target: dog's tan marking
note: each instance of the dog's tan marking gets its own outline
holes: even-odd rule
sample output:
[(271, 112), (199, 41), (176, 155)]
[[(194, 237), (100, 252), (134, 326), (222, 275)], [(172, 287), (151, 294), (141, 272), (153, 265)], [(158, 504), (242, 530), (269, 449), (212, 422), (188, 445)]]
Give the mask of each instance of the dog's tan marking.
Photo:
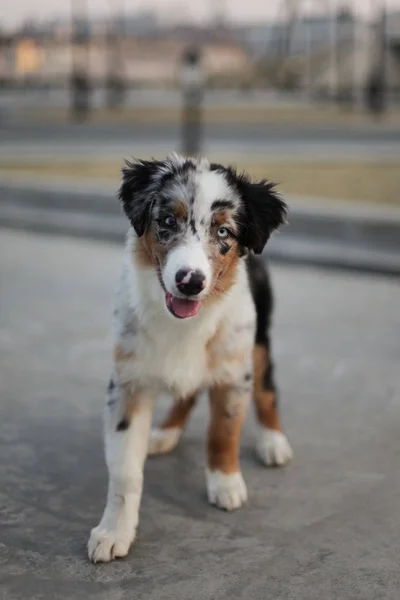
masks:
[(117, 380), (121, 390), (120, 413), (120, 425), (123, 424), (119, 429), (126, 429), (129, 425), (130, 422), (138, 407), (137, 399), (138, 395), (137, 390), (133, 389), (130, 382), (126, 380), (130, 378), (130, 364), (134, 363), (136, 356), (135, 351), (125, 349), (122, 345), (116, 344), (114, 347), (113, 352), (114, 366)]
[(187, 398), (179, 398), (174, 401), (169, 411), (160, 426), (160, 429), (165, 429), (172, 428), (176, 427), (183, 428), (191, 412), (195, 405), (196, 401), (196, 395), (193, 395)]
[(235, 232), (237, 228), (237, 226), (233, 218), (234, 212), (233, 210), (229, 210), (225, 209), (227, 210), (222, 210), (218, 212), (214, 213), (212, 223), (212, 231), (215, 236), (218, 229), (223, 226), (227, 226), (230, 229)]
[(231, 249), (226, 256), (219, 255), (219, 260), (216, 261), (219, 269), (218, 280), (215, 288), (218, 293), (224, 294), (228, 292), (236, 280), (238, 263), (239, 261), (239, 251), (237, 242), (233, 242)]
[(152, 234), (150, 231), (146, 231), (141, 237), (137, 238), (136, 244), (134, 248), (133, 257), (139, 266), (145, 268), (149, 268), (153, 266), (154, 260), (152, 254)]
[(168, 252), (174, 247), (174, 243), (164, 244), (159, 243), (152, 229), (148, 229), (141, 237), (137, 239), (137, 243), (133, 253), (133, 258), (140, 267), (149, 268), (157, 268), (164, 265), (165, 263)]
[(226, 224), (227, 224), (228, 218), (232, 211), (231, 210), (229, 214), (227, 211), (220, 211), (222, 212), (215, 213), (213, 219), (213, 224), (218, 228)]
[(236, 240), (231, 239), (228, 243), (231, 247), (229, 251), (226, 255), (221, 254), (219, 247), (217, 242), (212, 242), (209, 255), (213, 266), (213, 279), (210, 294), (203, 300), (203, 305), (207, 306), (213, 303), (223, 295), (228, 292), (236, 280), (238, 263), (239, 263), (240, 253), (239, 246)]
[(141, 392), (137, 390), (133, 390), (129, 385), (124, 385), (126, 386), (122, 386), (122, 415), (120, 421), (125, 423), (125, 428), (128, 427), (132, 419), (135, 415), (140, 409), (141, 405)]
[(113, 358), (115, 363), (117, 363), (123, 361), (131, 361), (135, 359), (136, 355), (134, 351), (131, 351), (124, 349), (121, 345), (117, 344), (114, 347), (113, 354)]
[(245, 416), (247, 403), (235, 392), (229, 387), (224, 386), (222, 387), (213, 387), (210, 391), (210, 405), (211, 413), (210, 424), (208, 434), (208, 467), (210, 471), (218, 470), (225, 474), (231, 474), (239, 471), (239, 445), (242, 426)]
[(185, 398), (177, 398), (173, 403), (170, 409), (161, 425), (152, 429), (150, 439), (148, 454), (150, 456), (155, 456), (165, 454), (170, 452), (178, 445), (184, 427), (195, 404), (196, 400), (196, 394)]
[(282, 431), (276, 403), (275, 391), (271, 390), (265, 389), (264, 382), (264, 375), (268, 367), (269, 361), (269, 354), (267, 348), (261, 345), (255, 345), (253, 352), (254, 378), (254, 397), (257, 415), (259, 422), (266, 428)]
[(178, 221), (179, 220), (186, 220), (187, 218), (187, 206), (185, 202), (181, 201), (177, 201), (171, 206), (172, 210), (172, 212)]

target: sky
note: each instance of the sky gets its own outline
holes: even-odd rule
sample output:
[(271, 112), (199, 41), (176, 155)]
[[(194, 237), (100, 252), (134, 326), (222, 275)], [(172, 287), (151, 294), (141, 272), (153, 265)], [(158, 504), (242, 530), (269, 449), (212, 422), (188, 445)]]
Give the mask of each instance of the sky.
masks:
[[(224, 7), (224, 12), (228, 20), (238, 22), (255, 21), (273, 18), (281, 10), (285, 0), (136, 0), (85, 0), (88, 5), (90, 15), (94, 17), (100, 15), (109, 15), (116, 7), (123, 6), (126, 13), (133, 13), (138, 10), (156, 9), (161, 19), (179, 21), (181, 15), (185, 15), (185, 20), (201, 22), (210, 18), (215, 12), (215, 7), (219, 5)], [(0, 13), (0, 27), (12, 28), (27, 20), (48, 20), (58, 17), (69, 17), (70, 3), (74, 2), (78, 5), (84, 5), (84, 0), (68, 0), (64, 2), (54, 2), (54, 0), (0, 0), (2, 5)], [(306, 11), (313, 7), (316, 11), (324, 6), (351, 4), (357, 13), (364, 15), (372, 15), (383, 0), (299, 0)], [(400, 0), (385, 0), (389, 8), (400, 9)]]

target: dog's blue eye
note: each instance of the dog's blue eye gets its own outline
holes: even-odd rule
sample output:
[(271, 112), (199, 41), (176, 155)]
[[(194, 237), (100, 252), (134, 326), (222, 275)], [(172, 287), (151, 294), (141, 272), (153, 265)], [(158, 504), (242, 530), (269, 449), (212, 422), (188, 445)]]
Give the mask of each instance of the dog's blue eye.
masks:
[(170, 215), (164, 219), (164, 224), (168, 227), (174, 227), (176, 224), (176, 219), (174, 216)]
[(222, 239), (224, 239), (228, 237), (229, 233), (228, 229), (225, 227), (220, 227), (217, 232), (218, 237)]

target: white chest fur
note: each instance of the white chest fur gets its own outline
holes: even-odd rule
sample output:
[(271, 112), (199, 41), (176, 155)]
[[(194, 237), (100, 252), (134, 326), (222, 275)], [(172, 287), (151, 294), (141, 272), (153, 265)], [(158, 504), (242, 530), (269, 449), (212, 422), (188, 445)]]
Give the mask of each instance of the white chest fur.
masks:
[(147, 322), (146, 328), (140, 329), (137, 337), (135, 374), (137, 379), (144, 384), (152, 382), (163, 388), (167, 387), (172, 392), (182, 396), (187, 396), (206, 384), (208, 371), (206, 347), (209, 339), (215, 334), (220, 320), (218, 311), (209, 311), (204, 315), (200, 315), (190, 320), (178, 321), (163, 310), (155, 314), (151, 320)]
[[(232, 353), (232, 347), (237, 348), (241, 347), (250, 354), (254, 337), (254, 326), (255, 316), (244, 265), (238, 269), (237, 281), (228, 293), (220, 300), (202, 309), (196, 317), (183, 320), (176, 319), (168, 313), (165, 307), (164, 295), (155, 273), (149, 269), (145, 276), (125, 261), (116, 303), (117, 315), (115, 323), (115, 332), (116, 342), (135, 354), (135, 358), (125, 372), (128, 378), (132, 378), (138, 385), (154, 387), (160, 390), (167, 389), (178, 396), (185, 397), (216, 381), (234, 376), (235, 367), (231, 370), (210, 364), (209, 342), (219, 331), (219, 342), (222, 352)], [(246, 328), (241, 327), (243, 323), (250, 325)]]

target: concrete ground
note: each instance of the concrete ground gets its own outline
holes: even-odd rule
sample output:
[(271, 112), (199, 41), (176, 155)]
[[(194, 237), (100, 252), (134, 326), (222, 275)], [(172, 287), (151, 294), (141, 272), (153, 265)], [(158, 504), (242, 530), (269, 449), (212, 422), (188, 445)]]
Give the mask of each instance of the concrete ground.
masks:
[[(248, 506), (230, 515), (206, 505), (203, 477), (206, 402), (198, 406), (180, 447), (172, 456), (147, 461), (139, 536), (128, 558), (111, 564), (93, 566), (87, 561), (85, 545), (90, 528), (97, 523), (104, 505), (106, 479), (101, 440), (101, 412), (110, 366), (109, 313), (122, 249), (101, 243), (0, 230), (0, 600), (111, 600), (130, 599), (179, 600), (193, 599), (274, 600), (398, 600), (400, 593), (400, 433), (400, 288), (396, 280), (273, 265), (272, 271), (277, 297), (274, 343), (285, 428), (295, 449), (295, 462), (284, 470), (265, 470), (253, 455), (254, 422), (250, 414), (243, 437), (242, 463), (250, 494)], [(155, 418), (163, 413), (162, 401)]]

